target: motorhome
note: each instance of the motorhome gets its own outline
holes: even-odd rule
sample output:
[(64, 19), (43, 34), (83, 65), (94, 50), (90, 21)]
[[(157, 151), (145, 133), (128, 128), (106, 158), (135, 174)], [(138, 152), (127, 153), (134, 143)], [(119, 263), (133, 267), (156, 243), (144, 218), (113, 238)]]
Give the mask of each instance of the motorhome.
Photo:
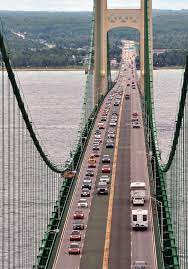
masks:
[(145, 182), (140, 182), (136, 181), (138, 182), (133, 182), (130, 184), (131, 196), (132, 204), (136, 206), (139, 205), (144, 205), (146, 192), (146, 186)]
[(132, 222), (132, 226), (133, 230), (146, 230), (148, 227), (148, 210), (136, 209), (138, 210), (132, 210), (132, 214), (131, 218)]

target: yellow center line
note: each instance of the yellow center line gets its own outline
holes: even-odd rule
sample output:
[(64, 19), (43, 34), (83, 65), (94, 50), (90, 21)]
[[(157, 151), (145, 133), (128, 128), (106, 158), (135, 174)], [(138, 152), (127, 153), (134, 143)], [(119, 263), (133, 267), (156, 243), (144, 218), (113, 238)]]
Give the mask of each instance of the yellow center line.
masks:
[(123, 105), (124, 101), (124, 92), (122, 98), (122, 99), (119, 116), (117, 130), (116, 140), (114, 154), (113, 164), (111, 182), (110, 195), (108, 209), (107, 223), (106, 232), (105, 243), (104, 247), (103, 264), (103, 269), (108, 269), (109, 252), (110, 246), (110, 239), (111, 229), (112, 219), (113, 203), (114, 197), (115, 183), (115, 179), (117, 162), (118, 152), (118, 148), (120, 133), (120, 126), (122, 110)]

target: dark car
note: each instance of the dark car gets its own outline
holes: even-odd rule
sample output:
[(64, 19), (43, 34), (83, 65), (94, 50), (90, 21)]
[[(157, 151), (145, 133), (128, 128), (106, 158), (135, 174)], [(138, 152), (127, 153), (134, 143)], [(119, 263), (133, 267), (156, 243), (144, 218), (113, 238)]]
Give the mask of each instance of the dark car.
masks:
[(114, 148), (114, 143), (112, 142), (107, 142), (106, 144), (106, 148)]
[(93, 151), (98, 151), (100, 149), (98, 145), (93, 145)]
[(77, 221), (73, 223), (73, 230), (84, 230), (85, 227), (83, 222), (79, 221)]
[(101, 122), (108, 120), (107, 119), (107, 117), (101, 117)]
[(83, 183), (82, 185), (82, 189), (87, 189), (91, 190), (92, 186), (92, 184), (88, 182), (89, 183)]
[(87, 169), (85, 175), (89, 177), (93, 177), (94, 175), (94, 170), (92, 169)]
[(103, 155), (102, 162), (103, 163), (110, 163), (111, 161), (110, 157), (108, 156), (110, 155)]
[(83, 188), (81, 193), (81, 197), (90, 197), (90, 192), (87, 188)]

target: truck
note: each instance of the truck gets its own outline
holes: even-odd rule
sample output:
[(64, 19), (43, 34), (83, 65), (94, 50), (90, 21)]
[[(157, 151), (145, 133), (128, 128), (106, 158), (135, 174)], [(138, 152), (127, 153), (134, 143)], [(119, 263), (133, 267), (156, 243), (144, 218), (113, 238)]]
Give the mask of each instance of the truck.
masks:
[(132, 226), (133, 230), (147, 230), (148, 226), (148, 210), (142, 209), (135, 209), (137, 210), (132, 210), (132, 214), (131, 218)]
[(135, 206), (140, 205), (144, 205), (145, 199), (146, 190), (146, 186), (145, 182), (140, 182), (136, 181), (138, 182), (131, 182), (130, 187), (131, 192), (131, 196), (132, 204)]

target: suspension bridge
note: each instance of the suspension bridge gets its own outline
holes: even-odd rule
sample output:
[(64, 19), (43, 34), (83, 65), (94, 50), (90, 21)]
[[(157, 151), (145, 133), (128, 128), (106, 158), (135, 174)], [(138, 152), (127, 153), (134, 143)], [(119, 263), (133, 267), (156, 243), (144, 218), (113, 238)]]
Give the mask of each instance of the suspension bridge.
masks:
[[(63, 164), (54, 163), (47, 152), (32, 120), (22, 92), (15, 77), (11, 62), (11, 57), (4, 40), (3, 32), (0, 33), (1, 68), (0, 105), (1, 114), (0, 143), (1, 151), (0, 164), (1, 168), (0, 177), (0, 265), (1, 269), (14, 268), (21, 269), (34, 268), (43, 269), (47, 268), (82, 269), (117, 268), (188, 269), (188, 147), (188, 105), (187, 101), (188, 79), (188, 59), (186, 64), (173, 139), (166, 164), (161, 159), (161, 151), (158, 144), (153, 93), (153, 69), (152, 0), (141, 0), (140, 9), (108, 9), (106, 0), (94, 0), (93, 14), (87, 78), (78, 138), (68, 160)], [(108, 51), (109, 44), (108, 31), (118, 27), (130, 27), (140, 31), (140, 76), (137, 75), (135, 63), (136, 50), (132, 42), (122, 42), (122, 59), (117, 80), (113, 83), (111, 79)], [(131, 203), (130, 184), (139, 181), (145, 183), (145, 201), (143, 206), (137, 207)], [(108, 195), (97, 195), (99, 180), (104, 174), (105, 168), (110, 175), (107, 189)], [(133, 226), (139, 215), (132, 212), (145, 212), (142, 221), (147, 223), (146, 231), (135, 231)], [(84, 177), (90, 196), (85, 200), (80, 201)], [(74, 230), (80, 241), (75, 248), (71, 248), (70, 236)], [(88, 170), (88, 160), (94, 153), (96, 161), (93, 170)], [(103, 160), (107, 154), (110, 164), (103, 168)], [(93, 144), (96, 135), (101, 142)], [(71, 250), (76, 250), (79, 255), (71, 255)], [(82, 218), (81, 222), (74, 222), (76, 217)], [(74, 229), (75, 224), (82, 230)], [(136, 112), (137, 120), (133, 120)]]

